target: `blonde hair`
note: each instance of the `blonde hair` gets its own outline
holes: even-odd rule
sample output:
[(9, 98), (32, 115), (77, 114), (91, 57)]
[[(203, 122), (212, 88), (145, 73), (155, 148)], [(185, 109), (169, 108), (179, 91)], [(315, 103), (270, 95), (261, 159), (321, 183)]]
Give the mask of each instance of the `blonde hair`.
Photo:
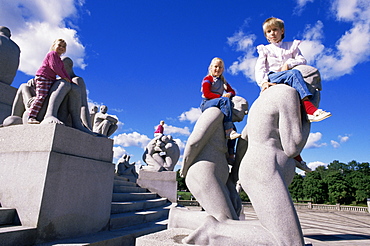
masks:
[(65, 40), (63, 39), (56, 39), (55, 41), (54, 39), (52, 46), (50, 47), (50, 51), (56, 51), (56, 49), (58, 45), (59, 42), (62, 43), (66, 44), (64, 45), (67, 46), (67, 44)]
[[(224, 61), (220, 58), (216, 57), (212, 59), (210, 64), (208, 68), (208, 75), (211, 75), (212, 76), (211, 70), (213, 63), (220, 61), (222, 65), (223, 69), (224, 72), (225, 64), (224, 66)], [(220, 76), (220, 79), (224, 82), (222, 83), (227, 84), (227, 82), (222, 73)]]
[[(278, 18), (274, 17), (271, 17), (267, 19), (263, 22), (262, 28), (263, 26), (263, 31), (266, 38), (266, 29), (269, 28), (273, 27), (277, 27), (281, 29), (284, 29), (284, 33), (282, 35), (281, 39), (283, 40), (285, 36), (285, 34), (284, 21)], [(268, 39), (267, 40), (270, 42)]]

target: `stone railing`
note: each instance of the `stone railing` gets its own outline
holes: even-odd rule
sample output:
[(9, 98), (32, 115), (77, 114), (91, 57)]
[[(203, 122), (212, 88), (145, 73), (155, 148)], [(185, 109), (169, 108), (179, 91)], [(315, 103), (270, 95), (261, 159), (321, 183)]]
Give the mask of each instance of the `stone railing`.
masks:
[[(368, 207), (348, 206), (338, 204), (334, 205), (314, 204), (313, 205), (310, 201), (309, 203), (294, 203), (294, 205), (297, 210), (300, 209), (324, 210), (331, 211), (337, 211), (358, 212), (364, 212), (368, 213), (370, 212), (370, 208)], [(178, 200), (177, 203), (183, 206), (199, 206), (199, 203), (195, 200)], [(243, 202), (243, 206), (246, 207), (253, 207), (251, 203), (249, 202)]]

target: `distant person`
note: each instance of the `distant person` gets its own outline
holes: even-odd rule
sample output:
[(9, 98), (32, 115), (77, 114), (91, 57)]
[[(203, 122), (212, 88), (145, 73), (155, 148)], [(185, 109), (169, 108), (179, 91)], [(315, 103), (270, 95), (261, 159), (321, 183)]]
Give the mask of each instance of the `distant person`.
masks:
[(117, 125), (118, 121), (116, 118), (107, 114), (107, 110), (108, 110), (107, 106), (103, 105), (100, 108), (100, 112), (96, 113), (95, 116), (94, 121), (93, 132), (98, 133), (104, 135), (108, 137), (112, 135), (116, 130), (118, 127)]
[(231, 100), (232, 97), (236, 94), (234, 90), (226, 80), (223, 75), (224, 67), (224, 63), (222, 59), (217, 57), (212, 59), (208, 69), (208, 75), (205, 77), (203, 79), (201, 88), (203, 100), (200, 106), (202, 112), (211, 107), (215, 107), (219, 108), (224, 115), (223, 122), (225, 133), (227, 139), (235, 139), (240, 137), (241, 135), (237, 133), (234, 129), (234, 125), (232, 121), (232, 110), (233, 106)]
[(157, 127), (154, 133), (154, 137), (156, 138), (160, 138), (163, 134), (164, 130), (164, 123), (166, 123), (162, 120), (161, 122), (160, 120), (160, 123)]
[(276, 84), (285, 84), (291, 86), (298, 92), (299, 96), (310, 122), (316, 122), (321, 121), (331, 116), (331, 113), (322, 110), (315, 107), (313, 103), (309, 100), (312, 96), (312, 94), (309, 90), (299, 70), (294, 69), (295, 66), (300, 65), (305, 65), (306, 61), (298, 47), (301, 41), (295, 40), (292, 42), (283, 42), (285, 31), (283, 20), (273, 17), (272, 17), (265, 20), (263, 24), (263, 32), (270, 45), (261, 45), (257, 46), (259, 56), (256, 63), (255, 70), (255, 74), (256, 80), (261, 89), (262, 92)]
[(56, 39), (53, 43), (50, 49), (43, 61), (41, 67), (37, 70), (35, 78), (36, 90), (36, 95), (30, 107), (29, 111), (28, 124), (38, 124), (40, 123), (36, 118), (49, 92), (51, 87), (56, 80), (57, 74), (62, 79), (67, 82), (71, 83), (71, 79), (69, 75), (66, 71), (63, 63), (60, 56), (66, 52), (66, 48), (67, 44), (63, 39)]
[(0, 26), (0, 82), (10, 85), (13, 81), (19, 66), (20, 48), (15, 42), (10, 39), (11, 35), (10, 29), (4, 26)]

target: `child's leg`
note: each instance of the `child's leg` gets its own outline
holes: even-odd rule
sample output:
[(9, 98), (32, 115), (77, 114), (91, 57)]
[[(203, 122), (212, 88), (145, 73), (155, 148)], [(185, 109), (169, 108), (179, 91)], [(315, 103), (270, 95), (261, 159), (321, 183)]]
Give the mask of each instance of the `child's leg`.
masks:
[(32, 103), (29, 110), (29, 118), (36, 118), (43, 104), (54, 81), (52, 81), (42, 77), (36, 77), (36, 95), (35, 99)]

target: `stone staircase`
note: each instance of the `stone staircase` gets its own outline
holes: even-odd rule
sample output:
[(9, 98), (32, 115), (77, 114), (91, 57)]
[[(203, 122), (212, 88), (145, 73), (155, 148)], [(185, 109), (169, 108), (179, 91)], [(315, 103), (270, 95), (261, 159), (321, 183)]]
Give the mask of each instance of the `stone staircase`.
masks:
[[(167, 229), (167, 223), (168, 215), (171, 204), (166, 198), (159, 197), (156, 193), (151, 193), (146, 189), (139, 187), (135, 182), (130, 182), (127, 178), (115, 175), (114, 182), (109, 229), (95, 234), (76, 238), (54, 241), (54, 242), (38, 244), (38, 246), (65, 245), (71, 245), (118, 246), (130, 246), (135, 245), (135, 239), (140, 236)], [(0, 246), (25, 245), (34, 245), (36, 230), (35, 228), (28, 228), (16, 225), (0, 227)], [(0, 210), (0, 222), (9, 224), (12, 216), (15, 217), (16, 211), (13, 209), (6, 213), (1, 211), (6, 209)], [(23, 239), (23, 241), (9, 241), (10, 236), (15, 239)], [(7, 217), (7, 222), (2, 222), (2, 217)]]

